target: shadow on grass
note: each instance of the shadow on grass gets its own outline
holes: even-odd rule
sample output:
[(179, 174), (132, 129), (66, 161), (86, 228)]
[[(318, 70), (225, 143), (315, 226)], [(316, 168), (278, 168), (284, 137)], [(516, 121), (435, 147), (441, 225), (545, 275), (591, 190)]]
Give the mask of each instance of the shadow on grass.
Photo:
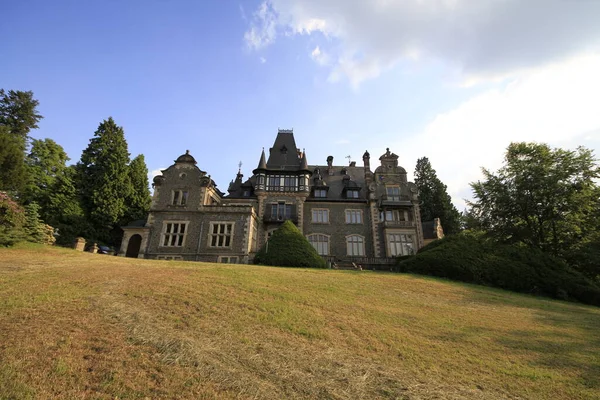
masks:
[(579, 385), (591, 389), (600, 389), (600, 308), (568, 302), (512, 293), (496, 289), (490, 291), (472, 288), (466, 292), (465, 301), (489, 304), (495, 307), (514, 307), (525, 308), (532, 311), (532, 320), (524, 322), (524, 326), (534, 324), (531, 329), (523, 329), (499, 332), (490, 332), (498, 343), (515, 352), (525, 352), (535, 354), (530, 366), (554, 370), (560, 372), (564, 370), (577, 371)]

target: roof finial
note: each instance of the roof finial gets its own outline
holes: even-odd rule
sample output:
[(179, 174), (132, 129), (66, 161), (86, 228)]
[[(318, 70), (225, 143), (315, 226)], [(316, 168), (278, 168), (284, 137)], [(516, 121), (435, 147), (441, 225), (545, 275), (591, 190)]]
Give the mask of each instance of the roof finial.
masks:
[(189, 150), (186, 150), (186, 155), (189, 155)]
[(243, 165), (241, 160), (238, 164), (239, 170), (238, 168), (238, 173), (242, 172), (241, 171), (241, 166)]

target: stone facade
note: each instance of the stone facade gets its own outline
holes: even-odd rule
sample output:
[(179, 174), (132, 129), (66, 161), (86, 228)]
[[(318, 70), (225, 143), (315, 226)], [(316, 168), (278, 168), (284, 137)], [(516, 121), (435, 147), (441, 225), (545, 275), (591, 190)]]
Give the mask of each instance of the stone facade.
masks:
[(398, 165), (398, 156), (388, 150), (379, 159), (381, 164), (371, 172), (369, 152), (363, 154), (363, 167), (352, 162), (347, 166), (333, 166), (333, 157), (328, 157), (325, 165), (308, 165), (306, 153), (298, 150), (292, 130), (280, 130), (267, 158), (264, 149), (252, 177), (244, 181), (240, 170), (230, 185), (227, 194), (221, 192), (207, 173), (199, 169), (195, 160), (187, 151), (153, 180), (154, 191), (151, 208), (147, 220), (135, 222), (124, 228), (123, 245), (119, 255), (133, 257), (198, 261), (247, 263), (268, 239), (269, 235), (286, 220), (291, 219), (318, 251), (331, 262), (355, 262), (363, 264), (375, 264), (391, 260), (397, 256), (413, 253), (424, 244), (416, 185), (407, 181), (406, 170)]

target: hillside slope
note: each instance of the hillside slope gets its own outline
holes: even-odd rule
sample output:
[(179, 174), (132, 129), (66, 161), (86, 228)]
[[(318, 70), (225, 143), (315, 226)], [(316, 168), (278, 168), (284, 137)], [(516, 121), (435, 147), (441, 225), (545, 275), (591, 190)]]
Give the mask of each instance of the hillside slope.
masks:
[(541, 299), (485, 288), (407, 275), (367, 272), (293, 269), (253, 266), (138, 260), (82, 253), (58, 248), (28, 246), (0, 251), (0, 398), (97, 398), (101, 399), (188, 398), (470, 398), (593, 399), (600, 393), (600, 308)]

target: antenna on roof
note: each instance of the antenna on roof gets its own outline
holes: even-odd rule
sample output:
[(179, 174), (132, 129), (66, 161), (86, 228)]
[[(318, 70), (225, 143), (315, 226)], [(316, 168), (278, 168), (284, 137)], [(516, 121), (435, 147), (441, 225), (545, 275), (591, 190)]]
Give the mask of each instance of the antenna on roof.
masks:
[(351, 156), (349, 155), (344, 158), (347, 158), (349, 160), (349, 164), (351, 160)]

